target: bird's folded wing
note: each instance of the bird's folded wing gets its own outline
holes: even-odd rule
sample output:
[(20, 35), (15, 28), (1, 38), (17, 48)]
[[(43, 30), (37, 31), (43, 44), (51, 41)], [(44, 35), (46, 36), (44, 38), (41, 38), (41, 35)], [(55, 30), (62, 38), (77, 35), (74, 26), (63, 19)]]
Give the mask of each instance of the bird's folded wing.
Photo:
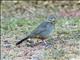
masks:
[(43, 23), (39, 25), (36, 29), (32, 31), (31, 35), (38, 35), (43, 32), (47, 30), (46, 26), (47, 28), (47, 22), (43, 22)]

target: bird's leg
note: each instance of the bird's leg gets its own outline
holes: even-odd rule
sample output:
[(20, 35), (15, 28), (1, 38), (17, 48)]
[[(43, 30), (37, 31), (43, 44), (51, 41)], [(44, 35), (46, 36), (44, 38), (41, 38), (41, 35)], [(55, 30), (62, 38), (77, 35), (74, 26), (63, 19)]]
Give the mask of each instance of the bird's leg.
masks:
[(52, 47), (53, 46), (46, 41), (47, 40), (42, 40), (42, 46), (44, 46), (48, 48)]
[(42, 45), (47, 45), (47, 42), (44, 40), (42, 40)]

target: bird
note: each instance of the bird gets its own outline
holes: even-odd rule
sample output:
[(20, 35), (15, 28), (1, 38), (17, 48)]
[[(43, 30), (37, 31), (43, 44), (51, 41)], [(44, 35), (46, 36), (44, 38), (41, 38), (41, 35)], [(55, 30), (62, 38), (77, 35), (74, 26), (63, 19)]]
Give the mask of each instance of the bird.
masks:
[(37, 40), (37, 38), (42, 40), (43, 41), (48, 38), (51, 34), (51, 33), (55, 28), (55, 23), (56, 19), (55, 16), (51, 15), (49, 16), (48, 16), (46, 20), (44, 22), (40, 23), (40, 25), (35, 28), (29, 35), (18, 42), (17, 41), (16, 45), (22, 44), (21, 43), (26, 40), (27, 42), (32, 43), (32, 42), (27, 39), (32, 38), (36, 38)]

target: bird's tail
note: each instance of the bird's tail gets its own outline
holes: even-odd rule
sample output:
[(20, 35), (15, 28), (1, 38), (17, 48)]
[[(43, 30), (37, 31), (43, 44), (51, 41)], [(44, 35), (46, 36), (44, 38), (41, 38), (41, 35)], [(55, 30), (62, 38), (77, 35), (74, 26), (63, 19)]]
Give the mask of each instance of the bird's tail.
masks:
[(18, 45), (22, 43), (24, 41), (30, 37), (28, 35), (27, 37), (23, 39), (16, 43), (16, 45)]

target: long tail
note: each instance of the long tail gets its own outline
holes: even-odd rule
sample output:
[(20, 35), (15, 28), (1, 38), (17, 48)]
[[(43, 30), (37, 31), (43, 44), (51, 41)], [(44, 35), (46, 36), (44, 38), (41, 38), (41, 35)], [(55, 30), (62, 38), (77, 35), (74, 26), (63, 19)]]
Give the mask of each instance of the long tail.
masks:
[(16, 43), (16, 45), (18, 45), (22, 43), (24, 41), (30, 37), (28, 35), (27, 37), (23, 39)]

